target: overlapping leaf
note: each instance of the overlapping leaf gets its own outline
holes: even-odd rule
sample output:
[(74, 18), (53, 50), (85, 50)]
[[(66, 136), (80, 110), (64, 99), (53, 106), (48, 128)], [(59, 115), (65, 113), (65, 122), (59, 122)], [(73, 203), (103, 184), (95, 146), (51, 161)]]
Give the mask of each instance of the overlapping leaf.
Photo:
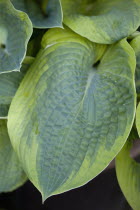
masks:
[(1, 74), (0, 75), (0, 118), (4, 118), (7, 117), (8, 113), (9, 107), (14, 96), (16, 92), (19, 85), (28, 69), (32, 62), (33, 62), (34, 58), (30, 57), (26, 57), (23, 62), (22, 64), (21, 71), (19, 72), (12, 72)]
[(49, 28), (58, 27), (62, 27), (62, 10), (60, 2), (60, 0), (44, 0), (40, 1), (32, 0), (11, 0), (11, 1), (15, 7), (16, 8), (25, 12), (28, 14), (35, 28)]
[(134, 50), (136, 55), (136, 67), (135, 76), (135, 80), (137, 92), (138, 100), (140, 96), (140, 33), (137, 32), (136, 35), (134, 33), (134, 37), (130, 43), (130, 44)]
[(131, 206), (134, 210), (139, 210), (140, 208), (140, 200), (139, 202), (140, 196), (140, 164), (130, 157), (130, 151), (133, 144), (132, 141), (133, 140), (138, 138), (137, 132), (133, 129), (130, 135), (128, 140), (123, 148), (116, 158), (116, 170), (118, 181), (120, 185), (121, 189), (125, 196), (127, 200)]
[(129, 134), (134, 118), (136, 97), (134, 83), (135, 56), (133, 50), (125, 39), (111, 46), (106, 50), (106, 46), (93, 43), (67, 29), (50, 29), (44, 36), (42, 43), (42, 48), (23, 80), (11, 104), (8, 119), (8, 128), (12, 144), (29, 178), (42, 194), (44, 200), (51, 195), (63, 192), (80, 186), (84, 184), (101, 172), (117, 154), (124, 144)]
[(77, 33), (85, 37), (94, 42), (101, 43), (105, 43), (109, 44), (119, 40), (129, 35), (135, 31), (140, 25), (140, 0), (61, 0), (64, 14), (64, 23)]
[[(136, 117), (136, 122), (137, 132), (135, 126), (132, 130), (128, 139), (128, 140), (123, 148), (116, 158), (116, 169), (118, 181), (120, 185), (121, 189), (125, 196), (127, 200), (130, 204), (134, 210), (139, 210), (140, 202), (139, 203), (140, 191), (140, 164), (130, 157), (130, 151), (133, 144), (132, 140), (140, 138), (138, 136), (139, 133), (140, 137), (140, 103), (137, 108)], [(130, 43), (135, 52), (137, 62), (136, 69), (136, 73), (135, 77), (137, 92), (138, 99), (139, 101), (140, 87), (140, 32), (139, 34), (138, 32), (133, 34), (130, 38), (132, 38), (132, 40)], [(137, 133), (138, 130), (138, 134)]]
[(11, 3), (10, 0), (0, 0), (0, 73), (12, 71), (19, 71), (22, 62), (25, 56), (27, 45), (27, 44), (32, 33), (32, 25), (27, 15), (23, 12), (16, 10)]
[[(131, 42), (130, 43), (135, 52), (136, 58), (136, 64), (135, 79), (136, 83), (135, 81), (137, 92), (137, 98), (139, 103), (140, 95), (140, 33), (136, 33), (136, 37), (135, 34)], [(140, 136), (140, 102), (137, 107), (136, 118), (136, 125), (139, 136)]]
[(137, 107), (136, 116), (136, 125), (139, 136), (140, 136), (140, 102)]
[(7, 128), (7, 121), (5, 120), (0, 120), (0, 192), (8, 192), (13, 190), (22, 185), (27, 179), (27, 178), (20, 164), (16, 154), (13, 149), (8, 135)]

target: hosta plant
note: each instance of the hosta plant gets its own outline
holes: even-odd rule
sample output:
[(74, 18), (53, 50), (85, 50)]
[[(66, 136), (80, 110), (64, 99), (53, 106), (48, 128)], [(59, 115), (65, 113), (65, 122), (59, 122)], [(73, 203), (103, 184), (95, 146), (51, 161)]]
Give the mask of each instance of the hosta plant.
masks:
[(139, 103), (140, 91), (140, 34), (137, 30), (140, 25), (140, 0), (47, 0), (42, 1), (28, 0), (0, 0), (0, 126), (0, 167), (0, 192), (9, 192), (20, 186), (28, 179), (32, 182), (41, 193), (43, 202), (49, 197), (83, 185), (91, 180), (107, 167), (116, 156), (116, 171), (119, 183), (123, 193), (134, 210), (139, 210), (140, 182), (140, 164), (130, 157), (130, 150), (133, 144), (133, 140), (138, 139), (140, 134), (140, 107)]

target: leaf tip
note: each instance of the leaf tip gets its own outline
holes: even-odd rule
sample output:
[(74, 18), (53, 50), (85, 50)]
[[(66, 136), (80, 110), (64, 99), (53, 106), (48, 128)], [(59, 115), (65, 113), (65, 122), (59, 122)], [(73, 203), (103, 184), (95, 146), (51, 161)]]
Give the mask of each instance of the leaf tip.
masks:
[(44, 203), (51, 195), (48, 193), (41, 193), (42, 197), (42, 204), (44, 204)]

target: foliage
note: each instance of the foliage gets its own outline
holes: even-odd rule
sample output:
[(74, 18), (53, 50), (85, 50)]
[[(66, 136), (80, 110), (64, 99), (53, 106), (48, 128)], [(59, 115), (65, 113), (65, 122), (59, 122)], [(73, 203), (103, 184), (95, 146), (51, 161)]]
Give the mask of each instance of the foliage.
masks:
[(5, 192), (13, 190), (22, 185), (28, 177), (41, 193), (43, 201), (50, 196), (67, 191), (85, 184), (99, 174), (116, 156), (116, 170), (119, 184), (126, 198), (134, 210), (139, 209), (140, 173), (140, 165), (130, 157), (131, 141), (140, 135), (140, 104), (136, 111), (136, 107), (139, 102), (140, 94), (140, 34), (137, 30), (140, 25), (140, 0), (44, 0), (40, 1), (30, 0), (0, 0), (0, 120), (0, 139), (1, 143), (0, 152), (1, 159), (0, 192)]

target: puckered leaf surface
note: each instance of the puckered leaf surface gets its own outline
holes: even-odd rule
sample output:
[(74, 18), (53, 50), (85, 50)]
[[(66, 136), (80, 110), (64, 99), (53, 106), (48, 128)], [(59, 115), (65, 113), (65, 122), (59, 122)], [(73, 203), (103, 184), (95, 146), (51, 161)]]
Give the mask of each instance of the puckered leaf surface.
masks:
[(30, 20), (27, 15), (23, 12), (16, 10), (11, 3), (10, 0), (0, 0), (0, 73), (14, 71), (19, 71), (22, 62), (25, 56), (27, 45), (27, 44), (32, 33), (32, 25)]
[(140, 208), (140, 164), (130, 157), (130, 151), (133, 144), (132, 141), (133, 140), (137, 138), (138, 138), (137, 132), (134, 130), (132, 130), (128, 140), (116, 158), (116, 170), (118, 181), (122, 191), (124, 194), (127, 200), (131, 206), (134, 210), (139, 210)]
[(134, 83), (135, 57), (134, 52), (125, 39), (111, 46), (106, 49), (106, 46), (93, 43), (67, 29), (50, 29), (44, 36), (42, 42), (42, 48), (24, 78), (11, 104), (8, 119), (8, 129), (13, 146), (29, 178), (42, 194), (44, 200), (51, 195), (63, 192), (80, 186), (86, 183), (102, 171), (117, 154), (124, 144), (129, 134), (134, 118), (136, 94)]
[(85, 37), (94, 42), (101, 43), (106, 43), (108, 44), (113, 43), (129, 35), (135, 31), (140, 25), (140, 0), (61, 0), (64, 16), (64, 23), (77, 33)]
[(62, 10), (60, 0), (44, 0), (40, 1), (34, 0), (11, 0), (11, 1), (15, 7), (16, 8), (25, 12), (28, 14), (35, 28), (49, 28), (58, 27), (62, 27)]
[(22, 185), (27, 179), (27, 178), (20, 164), (16, 154), (14, 151), (9, 138), (7, 130), (7, 121), (5, 120), (0, 120), (0, 192), (7, 192), (12, 191)]
[(0, 74), (0, 118), (6, 118), (8, 114), (9, 107), (14, 96), (24, 76), (32, 62), (33, 62), (34, 58), (30, 57), (26, 57), (23, 62), (22, 65), (20, 72), (11, 72)]

